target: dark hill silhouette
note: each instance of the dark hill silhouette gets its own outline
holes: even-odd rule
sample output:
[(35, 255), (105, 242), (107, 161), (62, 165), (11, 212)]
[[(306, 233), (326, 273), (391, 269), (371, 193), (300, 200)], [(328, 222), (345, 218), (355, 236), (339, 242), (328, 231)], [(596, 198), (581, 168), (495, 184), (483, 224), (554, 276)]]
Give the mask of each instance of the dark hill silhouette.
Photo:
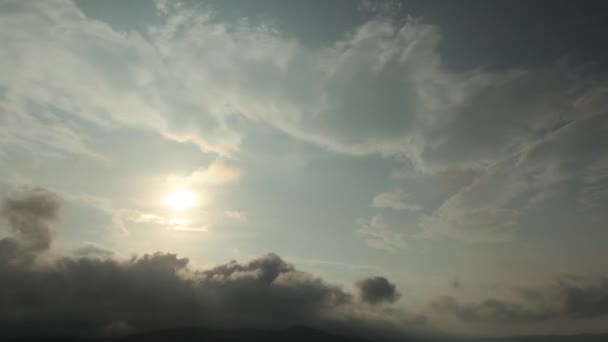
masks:
[(327, 342), (371, 342), (370, 340), (359, 338), (330, 334), (313, 328), (298, 326), (282, 330), (242, 329), (227, 330), (213, 329), (178, 329), (132, 335), (124, 337), (119, 339), (120, 342), (162, 342), (169, 341), (192, 342), (213, 341), (224, 342), (249, 342), (260, 341), (277, 342), (281, 341), (304, 342), (312, 341)]
[[(370, 339), (334, 334), (328, 333), (317, 329), (305, 326), (297, 326), (281, 330), (247, 329), (225, 329), (185, 328), (154, 331), (112, 338), (92, 338), (68, 336), (28, 336), (0, 339), (0, 342), (256, 342), (260, 341), (269, 342), (374, 342)], [(559, 335), (531, 336), (519, 336), (499, 338), (493, 337), (448, 337), (436, 338), (411, 337), (396, 341), (407, 342), (411, 341), (428, 342), (608, 342), (608, 334), (582, 334), (565, 336)]]
[(332, 334), (314, 328), (303, 326), (297, 326), (281, 330), (245, 329), (221, 329), (189, 328), (154, 331), (113, 338), (93, 338), (62, 336), (30, 336), (2, 339), (3, 342), (208, 342), (256, 342), (260, 341), (269, 342), (281, 342), (285, 341), (296, 342), (307, 342), (311, 341), (326, 342), (372, 342), (368, 339)]
[(608, 342), (608, 334), (581, 334), (577, 335), (539, 335), (523, 336), (501, 337), (446, 337), (439, 339), (432, 339), (428, 342)]

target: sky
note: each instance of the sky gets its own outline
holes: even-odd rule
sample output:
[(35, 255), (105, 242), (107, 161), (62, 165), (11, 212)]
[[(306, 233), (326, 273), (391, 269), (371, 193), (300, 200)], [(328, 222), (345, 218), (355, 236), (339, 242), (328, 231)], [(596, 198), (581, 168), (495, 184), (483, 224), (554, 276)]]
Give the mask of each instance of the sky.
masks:
[[(479, 335), (608, 333), (608, 156), (608, 91), (605, 6), (602, 1), (460, 1), (151, 1), (52, 1), (1, 1), (0, 6), (0, 184), (0, 278), (7, 286), (0, 290), (0, 316), (9, 326), (1, 334), (20, 334), (27, 326), (42, 332), (109, 334), (188, 324), (275, 326), (302, 323), (336, 330), (357, 331), (374, 336), (441, 333)], [(170, 306), (180, 314), (146, 313)]]

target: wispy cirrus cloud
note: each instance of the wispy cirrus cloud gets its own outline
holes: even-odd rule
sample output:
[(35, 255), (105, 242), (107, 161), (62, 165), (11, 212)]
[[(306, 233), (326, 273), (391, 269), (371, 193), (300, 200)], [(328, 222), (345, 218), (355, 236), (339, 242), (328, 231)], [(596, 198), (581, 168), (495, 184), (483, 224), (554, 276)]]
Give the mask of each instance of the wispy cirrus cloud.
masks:
[(357, 224), (359, 227), (356, 232), (370, 247), (380, 249), (390, 253), (394, 253), (405, 248), (406, 246), (406, 238), (404, 234), (395, 231), (391, 229), (382, 216), (376, 215), (369, 220), (370, 221), (362, 219), (357, 220)]
[[(443, 66), (439, 46), (443, 35), (440, 27), (413, 18), (401, 23), (385, 18), (371, 19), (331, 45), (315, 49), (283, 35), (271, 25), (221, 22), (204, 10), (170, 5), (164, 7), (159, 21), (145, 33), (119, 31), (101, 21), (88, 18), (74, 5), (65, 1), (52, 5), (45, 3), (19, 3), (2, 20), (2, 40), (7, 52), (0, 56), (3, 89), (2, 106), (11, 113), (8, 125), (3, 125), (3, 138), (51, 154), (53, 150), (99, 157), (85, 130), (92, 125), (103, 131), (120, 125), (155, 131), (169, 139), (197, 144), (201, 149), (227, 157), (240, 150), (247, 122), (262, 122), (295, 138), (345, 154), (390, 156), (409, 159), (418, 171), (431, 175), (440, 171), (474, 170), (480, 175), (473, 188), (482, 193), (501, 186), (514, 199), (523, 196), (546, 199), (544, 203), (572, 198), (572, 208), (584, 203), (603, 201), (602, 141), (606, 127), (605, 80), (592, 80), (565, 63), (525, 69), (452, 71)], [(476, 202), (467, 198), (475, 192), (470, 187), (462, 189), (420, 224), (427, 237), (429, 232), (444, 232), (454, 238), (472, 241), (493, 240), (521, 228), (517, 216), (541, 214), (530, 206), (513, 205), (504, 210), (501, 203)], [(219, 166), (194, 173), (204, 182), (231, 182), (240, 176)], [(44, 125), (44, 112), (70, 123), (68, 135), (64, 126)], [(404, 207), (393, 195), (383, 195), (376, 204)], [(504, 234), (493, 230), (484, 222), (505, 220)], [(513, 170), (506, 181), (499, 180), (499, 166)], [(18, 129), (26, 121), (28, 127), (39, 127), (36, 132)], [(570, 184), (578, 182), (587, 190), (579, 193)], [(532, 191), (523, 193), (518, 190), (527, 182)], [(31, 103), (46, 110), (31, 108)]]
[(404, 190), (398, 188), (392, 191), (386, 192), (381, 193), (375, 196), (372, 201), (372, 207), (377, 208), (388, 208), (396, 210), (401, 210), (418, 211), (423, 208), (418, 205), (411, 202)]

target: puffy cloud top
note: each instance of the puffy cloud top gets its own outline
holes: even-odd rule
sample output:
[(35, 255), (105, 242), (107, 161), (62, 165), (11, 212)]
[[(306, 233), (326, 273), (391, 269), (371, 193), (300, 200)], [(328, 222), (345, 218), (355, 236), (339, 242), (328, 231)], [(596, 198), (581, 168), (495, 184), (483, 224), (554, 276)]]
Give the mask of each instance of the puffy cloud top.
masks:
[[(252, 327), (282, 327), (299, 324), (312, 325), (335, 330), (357, 329), (369, 333), (378, 332), (380, 326), (396, 330), (389, 317), (358, 305), (349, 293), (338, 286), (329, 284), (322, 279), (298, 270), (273, 253), (242, 263), (234, 261), (205, 270), (190, 269), (188, 258), (181, 258), (175, 254), (159, 252), (123, 259), (115, 257), (111, 252), (93, 245), (88, 245), (76, 250), (72, 256), (59, 256), (42, 264), (31, 262), (48, 251), (52, 236), (49, 224), (57, 221), (60, 213), (59, 196), (42, 189), (32, 189), (17, 193), (5, 201), (3, 213), (13, 227), (13, 235), (0, 240), (0, 319), (3, 323), (2, 335), (35, 334), (74, 334), (95, 335), (118, 331), (117, 327), (126, 332), (185, 326)], [(372, 286), (376, 298), (378, 289)], [(386, 300), (391, 295), (383, 294)]]
[(395, 302), (400, 296), (396, 289), (396, 286), (388, 281), (385, 277), (373, 277), (369, 278), (366, 278), (360, 281), (356, 284), (362, 301), (372, 304), (379, 304), (385, 302)]

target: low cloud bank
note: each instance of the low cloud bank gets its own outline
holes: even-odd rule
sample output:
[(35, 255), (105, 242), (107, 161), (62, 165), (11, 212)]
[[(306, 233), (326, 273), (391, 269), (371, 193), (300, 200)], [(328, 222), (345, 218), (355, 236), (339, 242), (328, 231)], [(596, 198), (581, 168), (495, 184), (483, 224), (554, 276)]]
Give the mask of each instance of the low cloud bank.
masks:
[(94, 335), (115, 334), (187, 326), (280, 328), (293, 325), (309, 325), (333, 331), (343, 331), (370, 336), (385, 334), (398, 334), (403, 327), (423, 324), (423, 317), (411, 317), (402, 312), (398, 317), (383, 309), (382, 303), (394, 302), (398, 296), (395, 287), (385, 277), (370, 278), (358, 282), (361, 296), (354, 296), (343, 289), (309, 273), (300, 271), (273, 253), (245, 262), (234, 261), (204, 270), (190, 269), (188, 259), (169, 253), (158, 252), (124, 260), (116, 259), (112, 252), (90, 244), (74, 251), (73, 255), (54, 258), (43, 258), (51, 248), (53, 236), (60, 217), (61, 199), (56, 195), (43, 189), (24, 189), (12, 195), (4, 201), (2, 213), (10, 227), (11, 235), (0, 240), (0, 316), (3, 328), (0, 334), (5, 336), (41, 334), (65, 334)]

